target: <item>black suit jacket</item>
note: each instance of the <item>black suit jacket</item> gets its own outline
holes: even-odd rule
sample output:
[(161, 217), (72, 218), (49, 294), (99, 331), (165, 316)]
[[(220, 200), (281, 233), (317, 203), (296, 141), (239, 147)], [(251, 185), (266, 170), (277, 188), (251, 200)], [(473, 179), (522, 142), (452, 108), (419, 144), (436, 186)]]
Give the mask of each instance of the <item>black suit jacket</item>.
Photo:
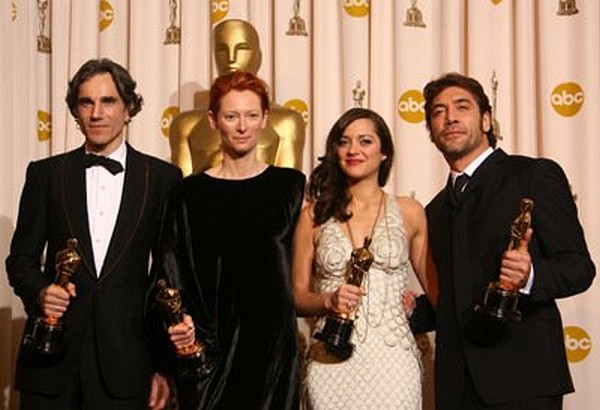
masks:
[[(464, 389), (464, 374), (470, 374), (476, 390), (484, 402), (495, 404), (533, 397), (564, 394), (573, 390), (564, 348), (561, 318), (555, 300), (582, 292), (590, 286), (595, 275), (595, 268), (590, 258), (566, 176), (556, 163), (546, 159), (535, 159), (519, 156), (510, 156), (498, 149), (476, 170), (458, 203), (452, 199), (450, 182), (426, 207), (432, 251), (439, 271), (440, 295), (436, 318), (436, 401), (439, 409), (460, 409), (460, 398)], [(508, 245), (510, 225), (519, 213), (520, 199), (527, 196), (535, 201), (532, 220), (533, 236), (529, 246), (535, 274), (531, 294), (520, 298), (519, 307), (523, 316), (521, 323), (501, 325), (489, 322), (474, 314), (474, 307), (481, 304), (487, 283), (498, 278), (500, 260)]]
[[(28, 167), (25, 185), (22, 193), (17, 224), (6, 265), (10, 283), (23, 302), (30, 322), (33, 317), (41, 314), (38, 299), (39, 291), (52, 282), (55, 276), (55, 254), (65, 248), (68, 238), (76, 238), (82, 262), (70, 280), (76, 285), (77, 296), (73, 298), (63, 320), (65, 330), (66, 354), (59, 359), (44, 364), (28, 353), (27, 349), (21, 349), (17, 363), (16, 386), (22, 390), (44, 394), (56, 394), (62, 391), (79, 364), (83, 340), (95, 340), (101, 376), (110, 394), (116, 397), (139, 397), (147, 394), (153, 364), (144, 332), (143, 316), (146, 291), (151, 280), (148, 272), (149, 256), (155, 246), (164, 199), (168, 191), (182, 177), (179, 169), (167, 163), (141, 153), (127, 145), (127, 160), (121, 205), (100, 276), (96, 276), (87, 217), (84, 157), (83, 148), (32, 163)], [(42, 270), (39, 262), (46, 246), (46, 259)], [(87, 332), (92, 332), (93, 338), (85, 339)]]

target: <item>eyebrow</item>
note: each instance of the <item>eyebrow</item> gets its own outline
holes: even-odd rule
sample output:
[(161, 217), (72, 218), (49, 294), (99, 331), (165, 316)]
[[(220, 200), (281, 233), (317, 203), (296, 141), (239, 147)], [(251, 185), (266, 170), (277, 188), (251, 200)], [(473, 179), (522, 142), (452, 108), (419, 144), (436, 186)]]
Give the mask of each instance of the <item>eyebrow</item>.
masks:
[[(471, 99), (470, 98), (461, 96), (451, 101), (450, 100), (450, 104), (456, 104), (467, 103), (471, 105), (475, 105), (475, 102)], [(432, 109), (438, 108), (440, 107), (444, 107), (447, 105), (444, 103), (439, 102), (434, 104), (433, 103)]]
[[(99, 98), (100, 102), (103, 102), (108, 103), (118, 101), (118, 97), (110, 95), (108, 96), (103, 96)], [(83, 102), (92, 102), (94, 101), (91, 97), (85, 96), (83, 96), (78, 98), (78, 102), (82, 103)]]

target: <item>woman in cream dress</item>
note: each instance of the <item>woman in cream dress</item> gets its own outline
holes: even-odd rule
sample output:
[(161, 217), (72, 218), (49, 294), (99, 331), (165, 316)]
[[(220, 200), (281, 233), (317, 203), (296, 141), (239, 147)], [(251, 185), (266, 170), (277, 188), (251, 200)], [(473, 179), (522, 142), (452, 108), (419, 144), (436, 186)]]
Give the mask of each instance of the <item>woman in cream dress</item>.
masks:
[[(431, 300), (435, 302), (435, 272), (429, 258), (426, 219), (423, 208), (414, 198), (389, 196), (382, 189), (388, 178), (393, 159), (393, 147), (390, 131), (381, 117), (373, 111), (361, 108), (353, 108), (342, 115), (329, 132), (325, 156), (309, 178), (308, 203), (302, 211), (297, 227), (294, 242), (293, 281), (294, 299), (298, 315), (317, 317), (312, 335), (304, 381), (305, 404), (310, 409), (421, 409), (421, 371), (420, 354), (408, 324), (407, 313), (401, 299), (407, 286), (410, 264)], [(321, 333), (327, 316), (353, 319), (354, 327), (349, 340), (353, 347), (350, 356), (341, 358), (314, 336)], [(360, 286), (347, 284), (346, 272), (352, 251), (367, 245), (373, 256), (373, 261)]]

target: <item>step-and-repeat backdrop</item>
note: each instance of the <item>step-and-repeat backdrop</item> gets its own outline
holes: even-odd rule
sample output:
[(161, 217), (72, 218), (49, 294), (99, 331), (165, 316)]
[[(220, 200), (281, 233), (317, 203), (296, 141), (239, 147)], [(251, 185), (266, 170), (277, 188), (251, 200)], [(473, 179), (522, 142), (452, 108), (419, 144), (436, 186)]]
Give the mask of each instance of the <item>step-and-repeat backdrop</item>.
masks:
[[(499, 146), (508, 152), (554, 158), (568, 174), (593, 258), (599, 261), (600, 222), (596, 210), (600, 202), (599, 119), (600, 75), (600, 3), (594, 0), (555, 0), (533, 1), (501, 0), (247, 0), (1, 0), (0, 5), (0, 45), (3, 59), (0, 68), (0, 123), (2, 127), (0, 158), (0, 260), (7, 256), (27, 162), (78, 147), (83, 140), (64, 104), (67, 81), (81, 64), (89, 58), (109, 57), (128, 67), (146, 101), (143, 109), (130, 126), (128, 139), (135, 147), (165, 159), (170, 160), (169, 127), (177, 113), (195, 108), (216, 74), (211, 38), (214, 25), (228, 19), (241, 19), (253, 24), (259, 35), (262, 60), (258, 73), (272, 86), (274, 103), (299, 111), (307, 125), (302, 169), (308, 174), (323, 151), (328, 129), (343, 111), (355, 105), (377, 110), (393, 129), (397, 156), (388, 192), (413, 196), (425, 205), (446, 181), (448, 169), (430, 141), (424, 122), (422, 87), (427, 82), (445, 71), (458, 71), (479, 79), (492, 99), (500, 138)], [(594, 345), (600, 336), (598, 321), (600, 284), (583, 294), (560, 302), (564, 323), (564, 339), (577, 392), (566, 398), (565, 409), (590, 409), (600, 401), (598, 386), (600, 359)], [(0, 292), (0, 409), (16, 405), (12, 384), (13, 361), (24, 317), (20, 301), (14, 297), (1, 267)], [(427, 374), (425, 407), (431, 407), (431, 339), (421, 339)]]

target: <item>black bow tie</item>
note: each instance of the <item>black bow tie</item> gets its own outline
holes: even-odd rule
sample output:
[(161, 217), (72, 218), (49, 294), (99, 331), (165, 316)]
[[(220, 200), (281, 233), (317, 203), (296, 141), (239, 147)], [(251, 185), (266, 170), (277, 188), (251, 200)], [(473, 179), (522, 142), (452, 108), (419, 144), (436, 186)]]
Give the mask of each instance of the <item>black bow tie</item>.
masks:
[(94, 166), (102, 166), (106, 168), (111, 174), (116, 175), (124, 170), (122, 164), (116, 160), (112, 159), (102, 156), (91, 154), (86, 154), (84, 160), (84, 164), (86, 168)]

